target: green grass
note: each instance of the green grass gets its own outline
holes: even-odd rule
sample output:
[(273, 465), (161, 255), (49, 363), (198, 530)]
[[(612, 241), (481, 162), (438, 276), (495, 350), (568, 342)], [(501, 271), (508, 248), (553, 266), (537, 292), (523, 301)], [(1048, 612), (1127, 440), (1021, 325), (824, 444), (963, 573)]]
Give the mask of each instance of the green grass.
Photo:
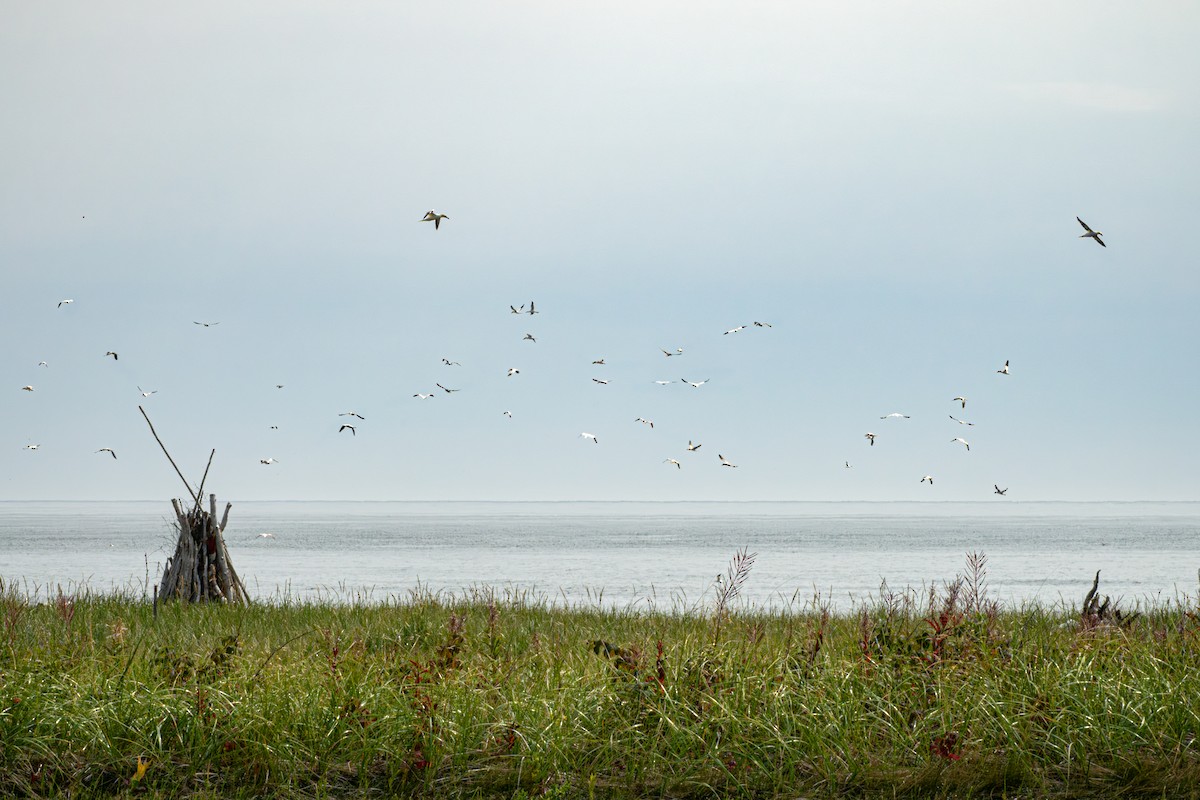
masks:
[(744, 563), (710, 609), (688, 613), (553, 607), (538, 602), (499, 600), (482, 589), (464, 598), (417, 593), (403, 603), (324, 605), (285, 602), (247, 607), (164, 604), (155, 619), (151, 605), (133, 597), (81, 594), (39, 604), (0, 583), (0, 797), (330, 797), (365, 796), (534, 797), (1200, 797), (1200, 615), (1187, 597), (1115, 623), (1064, 609), (1000, 609), (959, 581), (920, 601), (911, 593), (833, 616), (815, 602), (791, 611), (738, 610), (734, 582), (750, 571)]

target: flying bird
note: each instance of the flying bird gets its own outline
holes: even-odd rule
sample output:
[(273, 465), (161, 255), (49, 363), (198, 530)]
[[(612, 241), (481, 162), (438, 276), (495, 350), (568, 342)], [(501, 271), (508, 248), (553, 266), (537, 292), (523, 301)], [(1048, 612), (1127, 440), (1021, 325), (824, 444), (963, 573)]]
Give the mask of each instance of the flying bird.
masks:
[(718, 457), (722, 466), (734, 468), (737, 468), (738, 465), (734, 464), (728, 460), (722, 455), (718, 453)]
[(754, 320), (753, 325), (759, 327), (769, 327), (767, 328), (774, 327), (770, 323), (755, 321)]
[(439, 383), (435, 383), (436, 387), (441, 389), (447, 393), (452, 393), (460, 391), (459, 389), (455, 388), (448, 388), (444, 386)]
[(681, 379), (682, 382), (686, 383), (694, 388), (698, 388), (709, 381), (711, 379), (706, 379), (702, 381), (698, 382), (690, 382), (685, 379)]
[(1081, 219), (1077, 216), (1076, 218), (1079, 223), (1085, 230), (1085, 234), (1081, 234), (1079, 238), (1091, 238), (1102, 246), (1106, 247), (1105, 242), (1100, 238), (1103, 234), (1102, 232), (1093, 230)]
[(264, 538), (275, 539), (276, 535), (270, 532), (265, 532), (256, 534), (256, 538)]
[(412, 395), (414, 397), (420, 399), (428, 399), (434, 397), (433, 393), (424, 394), (426, 393), (417, 393)]
[(844, 463), (844, 467), (845, 469), (849, 469), (852, 467), (851, 466), (848, 461), (845, 461)]
[(444, 214), (438, 214), (435, 210), (431, 210), (427, 211), (424, 217), (420, 221), (426, 222), (431, 221), (435, 223), (435, 230), (439, 229), (441, 220), (448, 219), (448, 216)]
[(276, 384), (275, 387), (275, 388), (280, 389), (284, 388), (284, 385), (280, 384)]
[(539, 313), (535, 308), (535, 303), (531, 300), (529, 303), (529, 310), (527, 314), (532, 315)]
[(339, 433), (344, 431), (348, 429), (351, 431), (352, 435), (356, 436), (356, 426), (349, 424), (342, 424), (338, 430)]
[(506, 377), (511, 377), (520, 374), (520, 370), (516, 368), (509, 368)]
[(512, 419), (512, 414), (511, 412), (506, 410), (502, 412), (503, 415), (510, 419)]
[(143, 390), (139, 385), (137, 388), (142, 397), (146, 398), (158, 392), (158, 390), (148, 391)]
[(974, 423), (963, 420), (957, 418), (952, 415), (949, 415), (949, 418), (953, 420), (959, 424), (962, 425), (974, 426)]
[(644, 418), (638, 417), (635, 421), (648, 425), (652, 429), (655, 427), (653, 421)]
[(671, 352), (665, 349), (660, 348), (661, 352), (666, 356), (669, 357), (677, 355), (682, 354), (683, 350), (682, 348), (676, 348), (676, 352)]
[(273, 457), (263, 459), (259, 459), (259, 463), (265, 465), (270, 465), (278, 462), (278, 460)]
[(864, 437), (868, 439), (870, 445), (873, 446), (877, 435), (871, 432), (867, 432)]
[(365, 417), (364, 417), (355, 411), (348, 412), (343, 412), (338, 414), (338, 416), (353, 416), (361, 420), (365, 420)]
[(113, 351), (109, 351), (105, 353), (105, 357), (111, 356), (115, 359), (113, 360), (115, 361), (119, 360), (118, 355), (119, 354)]
[(23, 392), (24, 391), (33, 392), (35, 388), (31, 385), (27, 385), (22, 387)]
[(898, 412), (894, 412), (880, 417), (880, 419), (896, 418), (900, 418), (909, 419), (910, 417), (909, 415), (905, 415)]
[(110, 448), (102, 448), (94, 452), (98, 453), (105, 452), (110, 454), (115, 460), (117, 457), (114, 451)]
[(461, 366), (461, 362), (451, 361), (443, 357), (442, 359), (441, 359), (444, 365), (457, 366)]
[(24, 449), (31, 450), (35, 450), (39, 449), (40, 445), (41, 444), (29, 444), (24, 447)]
[(961, 403), (961, 406), (964, 410), (967, 398), (961, 396), (957, 396), (952, 398), (952, 402), (957, 401)]
[(739, 332), (743, 330), (748, 326), (744, 325), (741, 325), (732, 329), (726, 330), (723, 335), (727, 335), (733, 333)]
[(58, 308), (60, 308), (64, 305), (73, 303), (75, 301), (72, 299), (65, 299), (60, 301), (57, 305)]
[(598, 438), (593, 434), (586, 432), (581, 432), (580, 437), (587, 439), (591, 439), (594, 443), (598, 444)]
[(608, 379), (591, 378), (592, 381), (602, 385), (608, 385), (609, 381)]
[(678, 460), (669, 458), (665, 459), (663, 463), (669, 463), (674, 465), (681, 470), (681, 464)]
[(526, 340), (531, 341), (536, 343), (536, 339), (532, 334), (528, 333), (523, 336), (523, 341)]
[(37, 366), (42, 367), (48, 367), (48, 362), (44, 361), (39, 361), (37, 365)]
[(698, 443), (694, 444), (690, 439), (686, 448), (690, 452), (694, 452), (701, 448), (702, 444)]
[(1008, 488), (1002, 489), (996, 484), (994, 484), (994, 494), (1000, 495), (1002, 496), (1007, 494)]
[(515, 307), (510, 304), (511, 313), (516, 314), (524, 314), (524, 303), (519, 308)]
[(959, 437), (956, 437), (950, 441), (960, 443), (964, 445), (967, 451), (969, 451), (970, 447), (969, 443), (965, 440)]
[(194, 321), (194, 324), (202, 326), (206, 328), (214, 326), (220, 324), (219, 322), (206, 322)]
[(605, 365), (605, 359), (602, 358), (597, 360), (593, 360), (592, 363), (594, 365)]
[(674, 383), (674, 381), (668, 380), (656, 380), (655, 383), (659, 385), (668, 385)]
[(1009, 360), (1006, 360), (1005, 364), (1004, 364), (1003, 368), (997, 370), (996, 372), (1001, 374), (1008, 375), (1010, 374), (1009, 369)]
[(932, 487), (933, 483), (933, 479), (931, 475), (926, 475), (921, 478), (920, 482), (925, 483), (923, 482), (928, 482)]

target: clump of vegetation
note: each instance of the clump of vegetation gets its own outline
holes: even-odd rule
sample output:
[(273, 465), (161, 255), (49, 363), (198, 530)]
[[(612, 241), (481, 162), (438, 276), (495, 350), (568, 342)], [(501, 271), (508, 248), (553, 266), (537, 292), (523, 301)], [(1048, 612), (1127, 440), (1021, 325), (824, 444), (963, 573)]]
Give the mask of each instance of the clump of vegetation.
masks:
[(39, 604), (0, 582), (0, 796), (9, 797), (577, 797), (958, 797), (1188, 796), (1200, 782), (1200, 670), (1200, 610), (1190, 598), (1118, 614), (1116, 603), (1095, 600), (1098, 581), (1079, 608), (1003, 608), (987, 596), (985, 556), (970, 555), (965, 574), (925, 593), (882, 591), (875, 601), (838, 615), (817, 597), (801, 608), (767, 610), (738, 606), (737, 591), (750, 578), (753, 554), (734, 557), (707, 611), (654, 612), (600, 607), (558, 608), (526, 598), (501, 602), (487, 589), (459, 597), (419, 591), (402, 602), (372, 604), (166, 605), (157, 614), (142, 599), (80, 592)]

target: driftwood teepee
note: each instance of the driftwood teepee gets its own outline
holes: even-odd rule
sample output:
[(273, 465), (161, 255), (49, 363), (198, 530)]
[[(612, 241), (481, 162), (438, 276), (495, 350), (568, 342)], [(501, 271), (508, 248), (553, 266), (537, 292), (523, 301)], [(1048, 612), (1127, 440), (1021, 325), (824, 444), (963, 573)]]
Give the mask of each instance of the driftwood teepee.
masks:
[(198, 490), (193, 491), (159, 438), (144, 409), (138, 406), (156, 440), (188, 490), (193, 506), (185, 512), (185, 501), (173, 498), (172, 503), (178, 526), (178, 539), (174, 555), (167, 561), (157, 595), (161, 599), (176, 598), (191, 602), (211, 601), (249, 603), (249, 597), (232, 563), (223, 537), (232, 504), (227, 502), (219, 524), (217, 520), (217, 498), (211, 493), (207, 510), (202, 507), (204, 485), (215, 450), (211, 454)]

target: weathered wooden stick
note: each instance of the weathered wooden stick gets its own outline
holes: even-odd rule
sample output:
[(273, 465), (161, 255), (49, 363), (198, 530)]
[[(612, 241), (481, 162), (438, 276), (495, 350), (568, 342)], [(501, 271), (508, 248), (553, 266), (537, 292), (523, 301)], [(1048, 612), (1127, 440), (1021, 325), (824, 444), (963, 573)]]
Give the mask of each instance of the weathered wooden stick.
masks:
[[(203, 497), (204, 487), (207, 477), (215, 452), (215, 447), (211, 452), (197, 492), (197, 498)], [(211, 516), (215, 517), (215, 505)], [(197, 502), (197, 507), (199, 507), (199, 499)]]
[(158, 436), (150, 420), (143, 407), (139, 405), (138, 408), (147, 422), (154, 437), (159, 444), (164, 453), (189, 492), (197, 506), (199, 506), (199, 498), (198, 494), (194, 493), (176, 464)]
[(228, 520), (230, 510), (232, 505), (231, 502), (227, 502), (222, 518), (219, 528), (219, 530), (223, 533), (226, 527)]

